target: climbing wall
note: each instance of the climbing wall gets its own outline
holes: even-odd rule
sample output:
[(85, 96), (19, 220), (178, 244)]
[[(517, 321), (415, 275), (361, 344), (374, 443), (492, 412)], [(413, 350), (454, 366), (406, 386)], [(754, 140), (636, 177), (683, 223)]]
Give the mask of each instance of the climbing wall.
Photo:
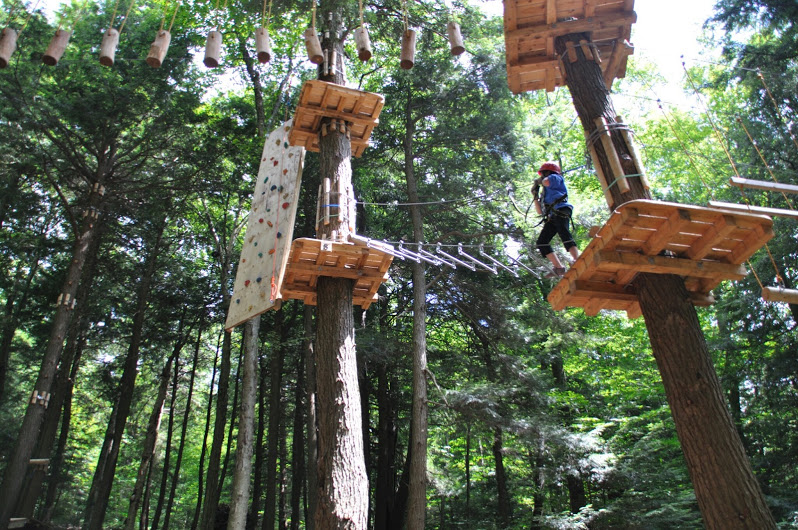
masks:
[(274, 307), (281, 298), (280, 290), (290, 249), (296, 213), (305, 149), (288, 145), (288, 137), (292, 124), (290, 119), (270, 134), (265, 143), (256, 183), (243, 246), (236, 275), (233, 294), (225, 327), (228, 331), (240, 324)]
[(504, 24), (508, 83), (513, 94), (543, 89), (551, 91), (565, 83), (559, 63), (563, 60), (576, 61), (575, 50), (568, 50), (564, 57), (559, 57), (554, 50), (554, 38), (573, 33), (590, 33), (593, 46), (589, 46), (586, 40), (580, 47), (587, 58), (598, 61), (604, 75), (605, 82), (609, 88), (613, 79), (625, 77), (627, 57), (634, 51), (629, 41), (632, 25), (635, 21), (634, 0), (504, 0)]

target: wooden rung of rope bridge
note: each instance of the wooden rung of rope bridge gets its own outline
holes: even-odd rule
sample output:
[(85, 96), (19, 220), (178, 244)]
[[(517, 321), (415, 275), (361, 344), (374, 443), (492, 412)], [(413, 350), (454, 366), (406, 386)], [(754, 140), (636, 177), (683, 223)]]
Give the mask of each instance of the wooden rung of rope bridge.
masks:
[(360, 157), (367, 147), (371, 133), (378, 123), (378, 117), (384, 105), (384, 97), (378, 94), (358, 90), (319, 80), (309, 80), (303, 85), (288, 142), (294, 146), (303, 146), (309, 151), (319, 152), (319, 134), (327, 134), (322, 125), (322, 118), (331, 118), (336, 123), (343, 123), (351, 142), (353, 156)]
[(769, 217), (659, 201), (635, 200), (619, 206), (549, 295), (548, 300), (556, 311), (569, 307), (582, 307), (588, 315), (593, 316), (603, 309), (626, 311), (629, 318), (638, 318), (641, 312), (633, 282), (638, 273), (675, 274), (683, 277), (691, 300), (695, 305), (706, 306), (715, 302), (710, 291), (722, 281), (742, 279), (747, 273), (743, 264), (773, 236), (772, 221)]
[(285, 299), (298, 299), (309, 305), (317, 305), (317, 282), (319, 277), (324, 276), (353, 279), (353, 303), (367, 309), (373, 301), (377, 301), (377, 291), (380, 285), (389, 278), (387, 272), (391, 265), (393, 256), (380, 250), (357, 241), (346, 243), (329, 240), (323, 240), (308, 238), (300, 238), (293, 241), (280, 294)]

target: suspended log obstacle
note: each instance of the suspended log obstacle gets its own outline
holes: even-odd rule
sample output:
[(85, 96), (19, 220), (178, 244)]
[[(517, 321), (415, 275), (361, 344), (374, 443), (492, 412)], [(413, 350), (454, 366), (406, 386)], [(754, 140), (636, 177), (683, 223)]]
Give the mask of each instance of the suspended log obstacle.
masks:
[[(577, 59), (577, 48), (590, 60), (594, 60), (600, 65), (607, 88), (611, 87), (613, 79), (625, 77), (628, 56), (633, 53), (633, 46), (628, 42), (631, 36), (631, 26), (636, 20), (633, 0), (504, 0), (504, 24), (508, 83), (512, 92), (516, 94), (528, 91), (543, 89), (549, 92), (565, 84), (560, 61), (567, 60), (574, 63)], [(562, 58), (554, 51), (554, 39), (559, 36), (591, 31), (593, 44), (588, 44), (586, 40), (578, 46), (570, 47)]]
[(365, 26), (360, 26), (355, 31), (355, 40), (358, 56), (359, 59), (364, 62), (368, 61), (372, 56), (372, 48), (368, 32)]
[(203, 62), (204, 65), (209, 68), (217, 68), (220, 64), (220, 58), (223, 36), (221, 32), (214, 30), (209, 32), (206, 42), (205, 56)]
[(638, 318), (641, 313), (633, 281), (637, 273), (675, 274), (683, 277), (693, 305), (706, 306), (715, 302), (710, 291), (724, 280), (739, 280), (746, 276), (745, 261), (773, 237), (772, 220), (766, 216), (717, 211), (703, 207), (647, 200), (637, 200), (620, 204), (571, 268), (549, 294), (548, 300), (556, 311), (569, 307), (582, 307), (588, 316), (593, 316), (603, 309), (626, 311), (629, 318)]
[(387, 272), (393, 260), (393, 256), (377, 248), (371, 247), (355, 239), (350, 242), (342, 242), (305, 238), (300, 238), (293, 242), (281, 290), (283, 299), (298, 299), (309, 305), (317, 305), (316, 289), (318, 278), (322, 276), (355, 279), (353, 290), (353, 304), (361, 306), (365, 311), (377, 298), (377, 291), (380, 285), (389, 278)]
[(264, 64), (269, 62), (271, 58), (271, 50), (269, 33), (267, 28), (263, 27), (257, 28), (255, 33), (256, 47), (256, 55), (260, 63)]
[(449, 21), (447, 25), (447, 32), (450, 46), (451, 55), (458, 56), (465, 52), (464, 44), (459, 24), (453, 21)]
[(18, 34), (15, 30), (9, 27), (5, 27), (0, 34), (0, 68), (4, 68), (8, 67), (11, 57), (16, 49)]
[(58, 29), (49, 44), (42, 58), (43, 63), (49, 66), (56, 66), (65, 51), (71, 37), (72, 32), (62, 29)]
[(403, 69), (411, 69), (414, 65), (414, 61), (416, 42), (416, 31), (411, 29), (405, 29), (402, 35), (401, 45), (400, 66)]
[(322, 128), (322, 119), (326, 117), (335, 120), (329, 127), (338, 127), (341, 121), (349, 134), (353, 156), (360, 157), (367, 147), (372, 130), (379, 122), (378, 117), (384, 105), (384, 99), (381, 95), (353, 89), (319, 80), (306, 81), (300, 93), (299, 102), (293, 121), (293, 127), (289, 136), (289, 144), (296, 146), (302, 146), (310, 151), (319, 152), (319, 135), (326, 133)]
[(119, 31), (113, 28), (109, 28), (104, 35), (101, 43), (99, 61), (101, 65), (109, 67), (114, 65), (115, 54), (119, 41), (120, 36)]
[(148, 65), (154, 68), (159, 68), (162, 64), (168, 51), (171, 40), (171, 35), (169, 31), (163, 30), (159, 30), (156, 35), (156, 37), (150, 48), (146, 61)]

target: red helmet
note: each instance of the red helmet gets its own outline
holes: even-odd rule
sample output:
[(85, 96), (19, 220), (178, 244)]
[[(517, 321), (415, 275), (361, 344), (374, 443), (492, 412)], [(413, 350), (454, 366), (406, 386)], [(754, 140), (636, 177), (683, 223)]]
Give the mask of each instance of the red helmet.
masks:
[(556, 163), (552, 161), (548, 161), (543, 163), (539, 169), (537, 174), (541, 175), (544, 170), (552, 171), (558, 174), (562, 173), (560, 166)]

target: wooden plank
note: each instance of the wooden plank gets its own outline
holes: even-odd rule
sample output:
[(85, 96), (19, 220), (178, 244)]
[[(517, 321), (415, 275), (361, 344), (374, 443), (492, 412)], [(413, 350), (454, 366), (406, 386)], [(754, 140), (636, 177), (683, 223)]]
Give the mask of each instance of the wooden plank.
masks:
[(731, 252), (731, 259), (733, 263), (742, 263), (747, 260), (771, 239), (774, 235), (772, 227), (769, 227), (756, 230), (751, 230), (750, 235), (738, 244)]
[(637, 301), (637, 296), (634, 287), (601, 282), (577, 280), (570, 283), (570, 294), (577, 296), (584, 296), (590, 298), (597, 298), (609, 300)]
[(784, 302), (790, 304), (798, 304), (798, 290), (794, 289), (787, 289), (779, 287), (763, 287), (762, 292), (762, 298), (767, 301), (772, 302)]
[(660, 253), (668, 244), (673, 235), (681, 231), (691, 223), (691, 219), (688, 211), (680, 208), (673, 211), (670, 215), (642, 246), (643, 253), (649, 255), (654, 255)]
[(798, 211), (746, 205), (717, 201), (709, 201), (708, 206), (711, 208), (762, 215), (786, 217), (787, 218), (798, 219)]
[(590, 20), (586, 19), (579, 19), (575, 20), (558, 22), (553, 24), (545, 24), (511, 30), (505, 32), (505, 37), (508, 42), (517, 39), (536, 37), (556, 37), (573, 33), (588, 32), (597, 29), (619, 28), (636, 22), (636, 13), (632, 12), (623, 13), (607, 14), (594, 17)]
[(380, 283), (387, 280), (387, 276), (374, 269), (361, 269), (336, 267), (325, 265), (317, 265), (305, 263), (297, 263), (290, 266), (295, 275), (300, 275), (304, 273), (316, 277), (320, 276), (335, 277), (351, 279), (358, 279), (365, 278)]
[(761, 181), (736, 177), (730, 177), (730, 184), (741, 188), (756, 189), (782, 193), (798, 194), (798, 185), (785, 184), (774, 182)]
[(738, 227), (733, 216), (727, 215), (719, 215), (714, 223), (708, 227), (705, 233), (691, 247), (687, 252), (687, 256), (694, 260), (701, 260), (708, 256), (712, 251), (714, 246), (720, 241), (724, 239), (737, 229)]
[(640, 272), (663, 274), (675, 274), (685, 276), (692, 276), (713, 278), (719, 275), (729, 279), (743, 279), (747, 273), (744, 267), (740, 265), (702, 261), (695, 261), (687, 259), (658, 256), (646, 256), (634, 253), (624, 253), (609, 251), (601, 251), (594, 258), (597, 267), (606, 270), (632, 270)]

